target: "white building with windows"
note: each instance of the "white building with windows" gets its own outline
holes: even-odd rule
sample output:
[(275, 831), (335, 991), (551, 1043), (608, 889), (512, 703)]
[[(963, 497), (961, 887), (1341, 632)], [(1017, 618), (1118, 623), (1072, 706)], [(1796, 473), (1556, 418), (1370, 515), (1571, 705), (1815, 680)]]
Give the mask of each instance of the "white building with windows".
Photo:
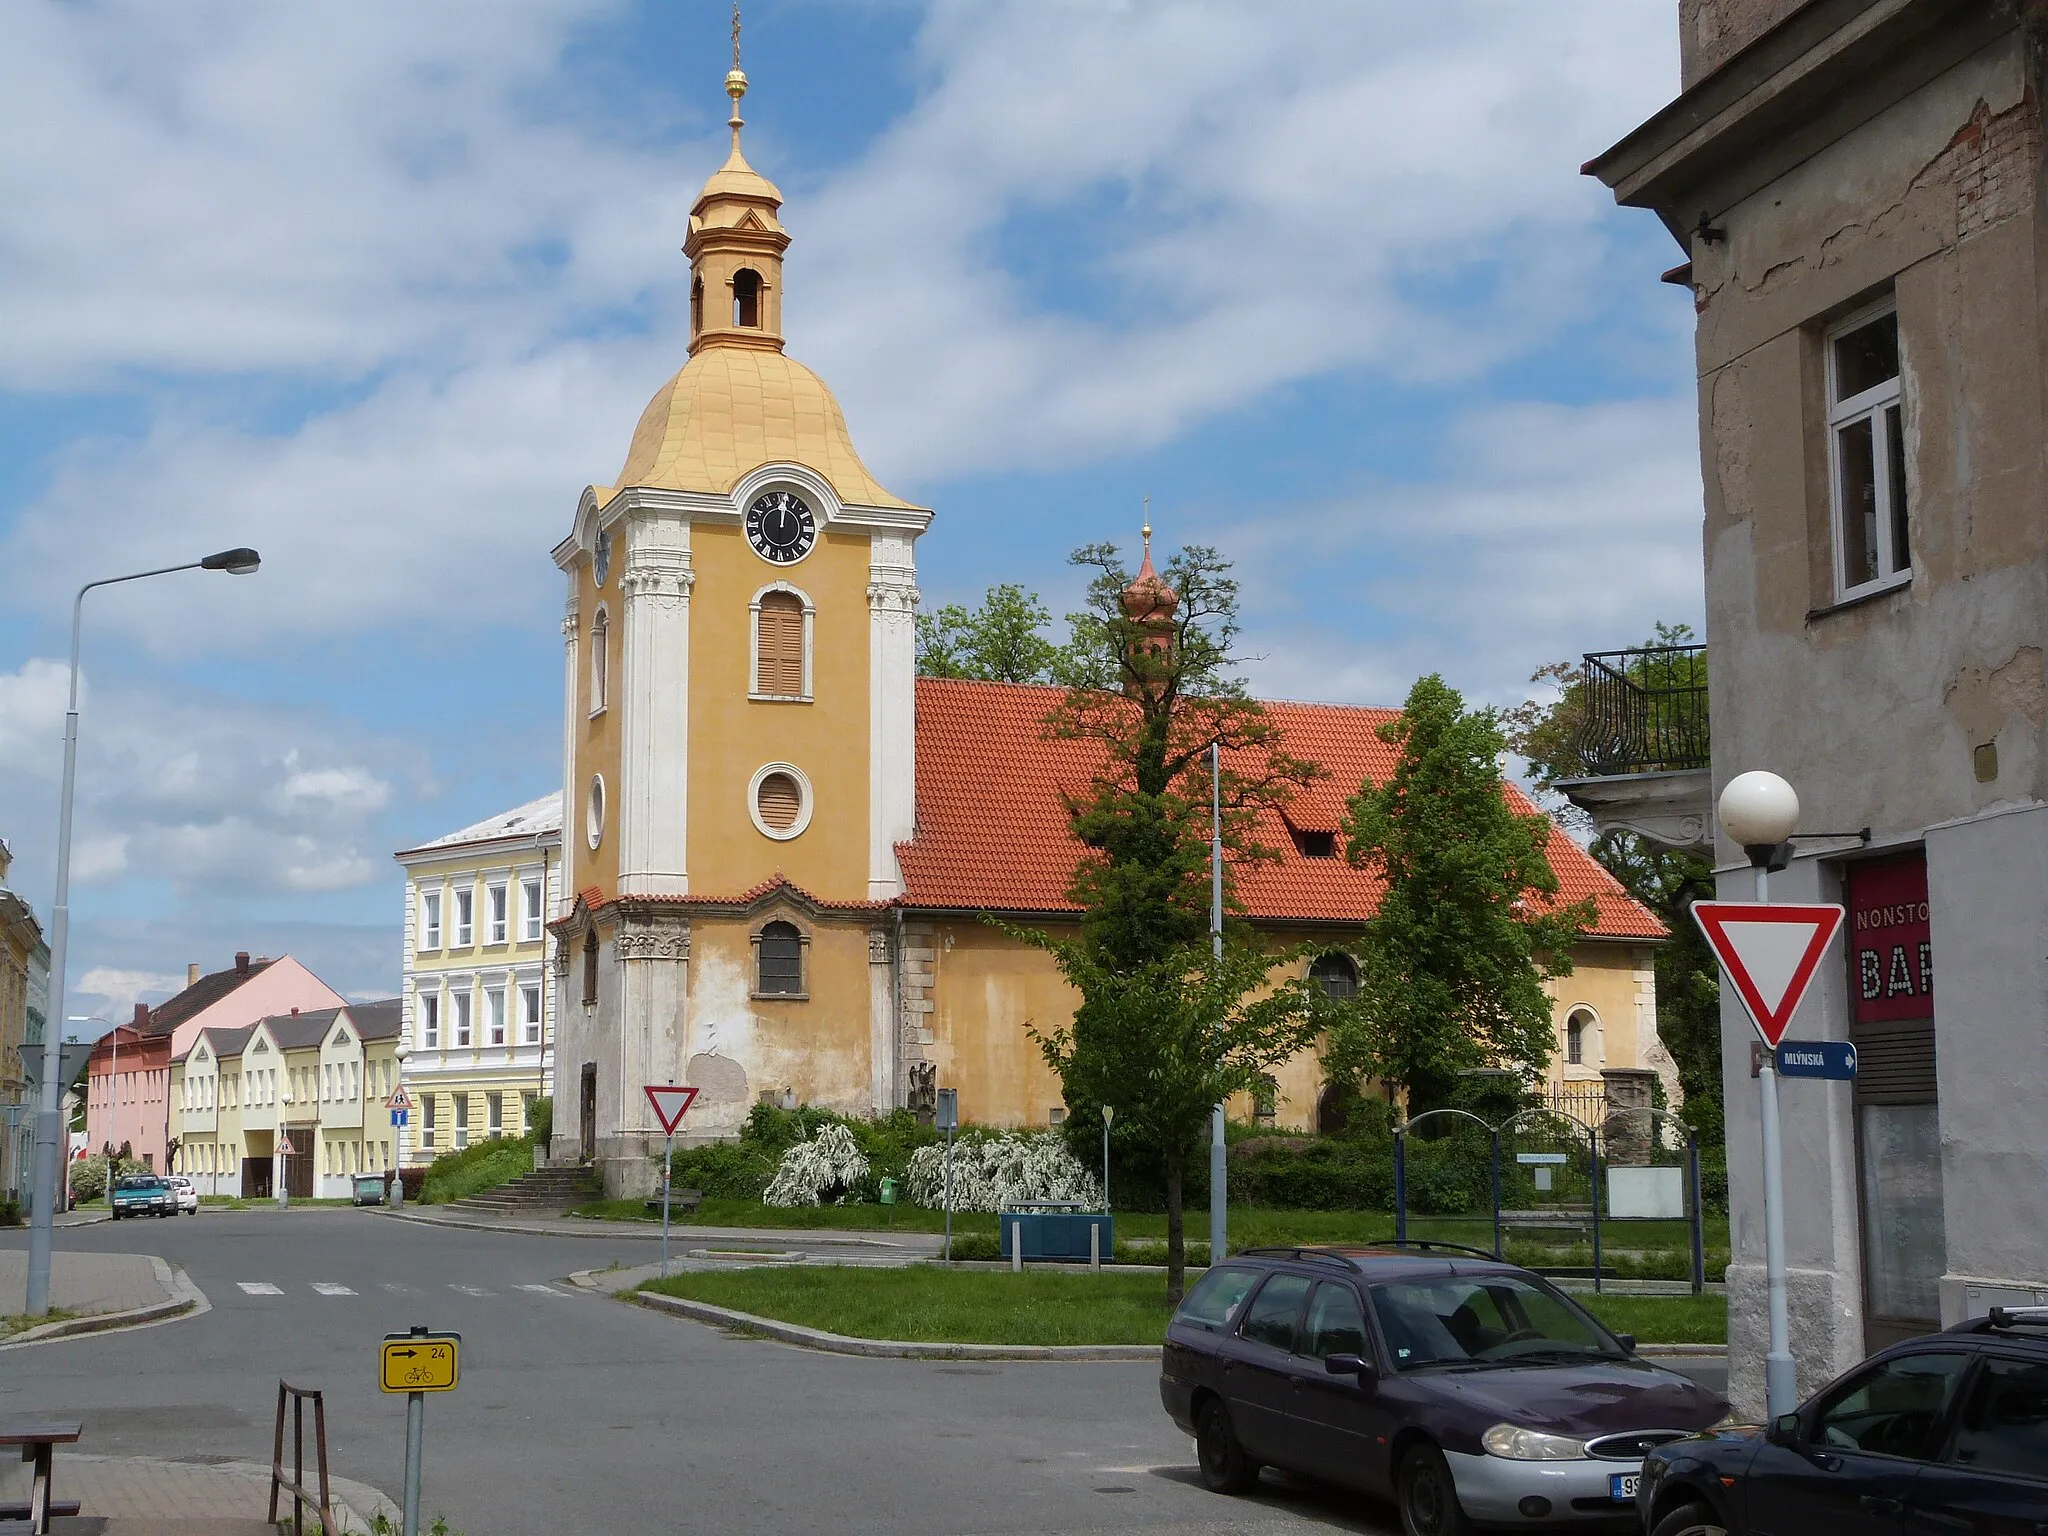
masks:
[(546, 974), (546, 924), (557, 900), (560, 871), (561, 796), (553, 793), (395, 855), (406, 874), (403, 1002), (404, 1082), (415, 1103), (405, 1135), (404, 1160), (417, 1165), (482, 1138), (523, 1136), (534, 1100), (547, 1094), (553, 1069), (554, 1000)]

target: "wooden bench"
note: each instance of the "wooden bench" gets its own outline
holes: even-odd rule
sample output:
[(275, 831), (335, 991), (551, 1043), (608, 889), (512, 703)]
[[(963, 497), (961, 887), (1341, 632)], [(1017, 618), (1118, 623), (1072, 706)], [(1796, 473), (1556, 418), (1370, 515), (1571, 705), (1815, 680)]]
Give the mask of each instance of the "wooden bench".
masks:
[(52, 1476), (55, 1444), (76, 1442), (81, 1438), (82, 1426), (79, 1422), (25, 1417), (0, 1418), (0, 1446), (20, 1446), (23, 1461), (33, 1464), (31, 1496), (27, 1504), (0, 1504), (0, 1520), (28, 1522), (30, 1530), (40, 1536), (51, 1531), (51, 1518), (76, 1516), (81, 1509), (78, 1501), (59, 1502), (52, 1499)]
[[(669, 1207), (672, 1214), (690, 1215), (696, 1212), (703, 1198), (703, 1191), (694, 1189), (671, 1189), (669, 1196)], [(663, 1210), (662, 1196), (658, 1193), (645, 1202), (646, 1208), (652, 1213), (658, 1215)]]
[(1504, 1232), (1556, 1232), (1567, 1233), (1587, 1242), (1591, 1240), (1591, 1213), (1589, 1207), (1576, 1210), (1502, 1210), (1500, 1220)]

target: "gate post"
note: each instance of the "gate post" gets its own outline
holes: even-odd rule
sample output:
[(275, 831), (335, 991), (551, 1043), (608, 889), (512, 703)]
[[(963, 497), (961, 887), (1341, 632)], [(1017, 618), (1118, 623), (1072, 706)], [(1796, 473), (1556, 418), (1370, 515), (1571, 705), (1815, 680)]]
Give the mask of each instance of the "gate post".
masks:
[(1494, 1256), (1498, 1261), (1503, 1257), (1501, 1193), (1500, 1134), (1498, 1127), (1491, 1130), (1491, 1174), (1493, 1221), (1493, 1244)]
[(1394, 1129), (1394, 1180), (1396, 1216), (1396, 1243), (1405, 1243), (1407, 1236), (1407, 1224), (1405, 1166), (1406, 1127), (1403, 1125)]
[(1591, 1152), (1591, 1202), (1592, 1248), (1595, 1294), (1601, 1294), (1603, 1286), (1600, 1222), (1601, 1208), (1599, 1134), (1598, 1130), (1588, 1130)]
[(1699, 1152), (1696, 1134), (1688, 1127), (1688, 1158), (1691, 1190), (1692, 1290), (1695, 1296), (1703, 1294), (1705, 1281), (1702, 1184)]

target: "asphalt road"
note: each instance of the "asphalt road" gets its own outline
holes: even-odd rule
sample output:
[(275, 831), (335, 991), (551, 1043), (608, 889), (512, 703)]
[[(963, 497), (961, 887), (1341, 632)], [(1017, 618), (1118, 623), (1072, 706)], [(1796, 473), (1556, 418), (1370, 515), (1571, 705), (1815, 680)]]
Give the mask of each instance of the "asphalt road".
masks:
[[(862, 1360), (738, 1338), (561, 1285), (571, 1271), (645, 1261), (646, 1242), (535, 1237), (415, 1225), (368, 1212), (310, 1208), (95, 1226), (59, 1232), (59, 1247), (158, 1254), (186, 1271), (213, 1304), (206, 1314), (165, 1325), (0, 1353), (0, 1413), (43, 1410), (84, 1420), (83, 1451), (167, 1458), (267, 1460), (278, 1378), (325, 1389), (332, 1470), (396, 1495), (402, 1479), (404, 1400), (375, 1390), (376, 1349), (384, 1333), (422, 1324), (463, 1334), (462, 1386), (427, 1400), (423, 1506), (469, 1536), (522, 1536), (593, 1530), (812, 1534), (820, 1528), (898, 1533), (1117, 1532), (1203, 1533), (1394, 1532), (1393, 1516), (1342, 1493), (1274, 1477), (1247, 1500), (1213, 1497), (1196, 1482), (1191, 1447), (1159, 1410), (1154, 1365), (1066, 1363), (961, 1364)], [(0, 1248), (25, 1244), (17, 1232), (0, 1235)]]

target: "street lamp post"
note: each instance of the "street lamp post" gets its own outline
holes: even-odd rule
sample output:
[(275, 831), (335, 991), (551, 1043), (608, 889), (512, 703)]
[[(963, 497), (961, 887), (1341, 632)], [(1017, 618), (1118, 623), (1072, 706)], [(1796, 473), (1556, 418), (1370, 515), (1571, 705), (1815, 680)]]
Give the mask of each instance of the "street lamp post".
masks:
[[(1774, 1054), (1766, 1052), (1758, 1068), (1764, 1183), (1766, 1264), (1769, 1343), (1764, 1367), (1767, 1410), (1773, 1420), (1797, 1407), (1796, 1368), (1790, 1349), (1783, 1201), (1784, 1197), (1778, 1085)], [(1755, 870), (1755, 893), (1758, 904), (1769, 904), (1769, 872), (1789, 862), (1789, 842), (1800, 814), (1796, 791), (1781, 777), (1761, 770), (1740, 774), (1725, 787), (1718, 805), (1719, 820), (1731, 839), (1741, 845)]]
[(28, 1316), (42, 1316), (49, 1310), (49, 1288), (59, 1164), (61, 1042), (69, 923), (68, 901), (78, 726), (78, 686), (82, 603), (88, 590), (191, 569), (219, 570), (238, 575), (253, 573), (261, 563), (256, 550), (240, 547), (211, 554), (202, 560), (86, 583), (76, 593), (70, 637), (68, 706), (66, 715), (55, 894), (51, 917), (49, 1026), (45, 1029), (43, 1069), (35, 1135), (34, 1205), (24, 1308)]
[[(1210, 1265), (1220, 1264), (1227, 1255), (1227, 1165), (1226, 1104), (1219, 1102), (1212, 1111), (1210, 1158)], [(1223, 952), (1223, 850), (1220, 815), (1220, 746), (1212, 740), (1209, 753), (1212, 778), (1212, 889), (1211, 922), (1212, 954), (1220, 964)]]

